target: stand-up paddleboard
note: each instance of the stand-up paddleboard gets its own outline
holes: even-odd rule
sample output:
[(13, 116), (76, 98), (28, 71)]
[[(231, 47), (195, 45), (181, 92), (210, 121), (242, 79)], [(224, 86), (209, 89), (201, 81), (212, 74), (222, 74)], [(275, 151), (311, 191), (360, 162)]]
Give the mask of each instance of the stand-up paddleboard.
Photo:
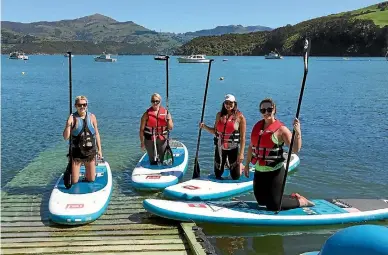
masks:
[(174, 201), (155, 199), (145, 199), (143, 203), (144, 208), (149, 212), (158, 216), (175, 220), (226, 224), (255, 226), (266, 225), (278, 226), (295, 225), (303, 226), (308, 225), (325, 225), (349, 223), (388, 219), (388, 200), (384, 199), (343, 199), (327, 200), (321, 199), (311, 200), (315, 203), (315, 207), (307, 207), (281, 211), (278, 215), (274, 212), (265, 210), (265, 207), (259, 206), (256, 201), (223, 201), (194, 202), (186, 201)]
[(112, 191), (112, 176), (110, 167), (107, 161), (98, 161), (98, 165), (96, 167), (96, 177), (94, 182), (88, 182), (84, 181), (85, 171), (85, 166), (82, 165), (80, 171), (80, 179), (78, 183), (72, 185), (70, 189), (67, 189), (64, 185), (63, 174), (58, 180), (51, 194), (49, 202), (49, 217), (54, 222), (62, 224), (75, 225), (89, 223), (99, 218), (107, 209), (110, 199)]
[(171, 140), (170, 144), (173, 154), (174, 160), (172, 165), (150, 165), (149, 158), (147, 153), (144, 154), (138, 163), (133, 171), (132, 176), (132, 183), (133, 187), (143, 190), (156, 190), (163, 189), (167, 187), (178, 183), (183, 176), (187, 170), (188, 166), (188, 152), (186, 146), (182, 143), (175, 140)]
[[(168, 198), (180, 200), (203, 201), (220, 199), (229, 197), (253, 190), (253, 184), (254, 170), (252, 169), (248, 178), (242, 173), (240, 178), (237, 180), (233, 180), (229, 175), (229, 169), (225, 169), (223, 176), (223, 180), (216, 179), (214, 173), (207, 176), (208, 177), (202, 178), (194, 179), (171, 186), (167, 188), (163, 191), (163, 195)], [(289, 172), (294, 170), (300, 163), (300, 159), (296, 154), (292, 154), (289, 167)], [(284, 153), (284, 157), (287, 158), (287, 153)], [(286, 162), (284, 164), (286, 167)]]

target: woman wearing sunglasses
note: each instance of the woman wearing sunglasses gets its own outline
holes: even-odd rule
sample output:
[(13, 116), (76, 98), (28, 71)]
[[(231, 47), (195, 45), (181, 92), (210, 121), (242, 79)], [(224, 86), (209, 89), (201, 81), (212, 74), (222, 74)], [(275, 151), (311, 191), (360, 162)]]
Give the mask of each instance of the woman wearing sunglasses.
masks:
[(75, 106), (77, 111), (70, 115), (66, 123), (66, 126), (63, 132), (63, 136), (65, 140), (69, 139), (72, 135), (72, 174), (72, 184), (77, 183), (79, 179), (80, 167), (82, 163), (85, 165), (86, 171), (86, 181), (91, 182), (95, 181), (95, 158), (97, 153), (98, 158), (101, 159), (102, 155), (101, 143), (98, 129), (97, 120), (95, 115), (87, 111), (88, 101), (85, 96), (77, 96), (75, 100)]
[[(272, 99), (266, 98), (260, 102), (259, 107), (262, 119), (256, 123), (252, 130), (250, 144), (248, 151), (247, 159), (244, 171), (245, 175), (248, 176), (250, 162), (255, 166), (255, 172), (253, 185), (255, 198), (260, 205), (266, 206), (268, 210), (275, 211), (279, 209), (279, 206), (285, 172), (283, 152), (283, 145), (290, 146), (292, 134), (290, 130), (281, 122), (275, 118), (276, 110), (276, 106)], [(282, 199), (282, 206), (281, 210), (285, 210), (299, 207), (314, 206), (314, 204), (296, 192), (291, 195), (284, 195)], [(296, 117), (293, 124), (295, 132), (295, 140), (293, 145), (292, 152), (297, 153), (300, 151), (302, 143), (301, 129), (299, 120)]]
[(150, 160), (150, 165), (156, 165), (163, 160), (167, 144), (167, 136), (168, 130), (173, 130), (173, 121), (169, 112), (163, 107), (161, 105), (162, 98), (158, 93), (154, 93), (151, 97), (151, 107), (146, 110), (141, 119), (140, 129), (139, 134), (141, 146), (141, 150), (146, 150)]
[(214, 141), (215, 145), (214, 168), (215, 175), (217, 179), (222, 179), (222, 175), (224, 171), (224, 166), (228, 160), (228, 165), (232, 179), (236, 180), (240, 178), (242, 168), (240, 166), (244, 159), (245, 138), (246, 128), (246, 120), (242, 113), (237, 109), (237, 102), (234, 96), (230, 94), (227, 94), (221, 108), (221, 111), (217, 113), (215, 123), (213, 127), (210, 127), (201, 122), (199, 127), (204, 129), (210, 133), (215, 135)]

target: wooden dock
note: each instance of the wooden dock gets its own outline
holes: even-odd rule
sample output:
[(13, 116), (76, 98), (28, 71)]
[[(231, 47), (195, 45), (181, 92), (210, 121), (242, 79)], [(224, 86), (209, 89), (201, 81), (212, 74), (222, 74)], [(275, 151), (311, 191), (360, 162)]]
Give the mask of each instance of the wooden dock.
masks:
[(195, 254), (216, 254), (211, 252), (206, 252), (198, 241), (204, 241), (195, 236), (193, 229), (194, 223), (181, 223), (161, 218), (148, 214), (142, 206), (143, 196), (128, 196), (121, 194), (113, 194), (108, 208), (104, 215), (97, 220), (89, 224), (81, 226), (63, 226), (51, 222), (48, 217), (48, 202), (49, 194), (43, 194), (38, 196), (24, 195), (12, 195), (2, 192), (1, 197), (1, 254), (75, 254), (79, 255), (90, 254), (129, 254), (148, 255), (167, 254), (172, 255)]

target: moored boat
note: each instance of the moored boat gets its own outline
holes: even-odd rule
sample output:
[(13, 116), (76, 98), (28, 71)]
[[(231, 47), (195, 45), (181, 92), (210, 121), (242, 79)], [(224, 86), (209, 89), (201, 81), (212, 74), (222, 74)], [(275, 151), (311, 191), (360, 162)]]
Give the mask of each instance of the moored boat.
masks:
[(210, 61), (210, 59), (208, 59), (207, 60), (206, 55), (200, 54), (198, 55), (192, 55), (188, 56), (180, 57), (177, 58), (180, 64), (181, 63), (209, 63)]
[(279, 53), (273, 51), (272, 50), (269, 54), (265, 55), (265, 59), (283, 59), (283, 55), (282, 57)]
[(25, 52), (21, 52), (15, 51), (11, 53), (10, 52), (9, 59), (23, 60), (27, 60), (30, 58), (23, 53)]
[(95, 61), (98, 62), (115, 62), (118, 60), (114, 58), (111, 58), (111, 54), (106, 54), (105, 52), (99, 56), (94, 58)]

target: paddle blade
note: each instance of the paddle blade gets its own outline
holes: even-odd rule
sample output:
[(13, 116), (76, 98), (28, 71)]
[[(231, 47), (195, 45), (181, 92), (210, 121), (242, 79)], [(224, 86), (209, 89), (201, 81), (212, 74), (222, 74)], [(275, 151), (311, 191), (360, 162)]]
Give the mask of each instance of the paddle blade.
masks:
[(195, 178), (199, 178), (200, 176), (200, 168), (198, 160), (198, 158), (195, 158), (194, 169), (193, 174), (193, 178), (192, 176), (193, 180)]
[(72, 170), (72, 166), (71, 162), (69, 162), (66, 168), (64, 175), (64, 184), (67, 189), (70, 189), (72, 185), (72, 180), (71, 176)]
[(304, 48), (304, 56), (303, 54), (304, 60), (304, 65), (306, 72), (308, 69), (308, 59), (310, 54), (311, 46), (311, 40), (307, 38), (305, 39)]
[(172, 150), (170, 146), (168, 145), (167, 144), (165, 151), (163, 161), (163, 165), (167, 165), (170, 166), (174, 164), (174, 159)]

